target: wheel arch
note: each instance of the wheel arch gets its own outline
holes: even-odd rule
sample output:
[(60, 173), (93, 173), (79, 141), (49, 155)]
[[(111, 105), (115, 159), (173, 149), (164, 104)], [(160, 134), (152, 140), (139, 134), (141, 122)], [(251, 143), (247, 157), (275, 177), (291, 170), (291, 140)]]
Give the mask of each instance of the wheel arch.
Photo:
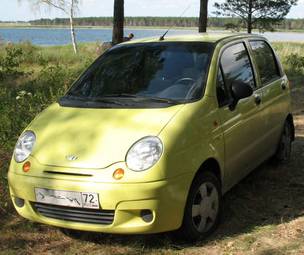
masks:
[[(203, 162), (193, 177), (191, 184), (189, 185), (189, 189), (187, 194), (187, 198), (185, 203), (184, 208), (183, 216), (181, 226), (178, 230), (178, 231), (182, 231), (182, 229), (185, 223), (185, 214), (187, 211), (186, 209), (189, 202), (189, 195), (197, 177), (204, 173), (211, 173), (216, 177), (219, 182), (220, 187), (219, 188), (219, 194), (221, 198), (222, 193), (221, 188), (222, 190), (222, 177), (221, 168), (219, 162), (215, 158), (211, 157), (210, 157)], [(183, 238), (186, 238), (190, 235), (186, 232), (187, 236), (183, 235)], [(218, 224), (217, 222), (215, 226)], [(180, 233), (182, 232), (178, 232), (176, 233)]]
[(215, 175), (219, 181), (222, 187), (222, 181), (223, 181), (222, 177), (223, 177), (220, 165), (218, 161), (214, 158), (209, 158), (203, 162), (197, 171), (194, 177), (192, 182), (194, 181), (197, 176), (207, 171)]

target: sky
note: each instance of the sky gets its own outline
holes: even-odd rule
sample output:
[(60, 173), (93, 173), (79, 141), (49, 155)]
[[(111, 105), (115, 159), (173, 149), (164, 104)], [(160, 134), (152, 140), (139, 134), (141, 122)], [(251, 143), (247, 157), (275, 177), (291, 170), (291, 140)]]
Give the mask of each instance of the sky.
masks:
[[(190, 7), (184, 16), (198, 16), (199, 8), (199, 0), (125, 0), (125, 16), (180, 16), (183, 11), (190, 5)], [(43, 18), (66, 17), (60, 11), (50, 10), (44, 8), (38, 9), (33, 9), (30, 5), (31, 0), (0, 0), (0, 20), (5, 21), (25, 21)], [(113, 16), (113, 4), (114, 0), (82, 0), (79, 12), (77, 16), (81, 17), (98, 16)], [(304, 0), (298, 0), (298, 5), (292, 8), (287, 17), (290, 18), (304, 18)], [(214, 2), (221, 2), (224, 0), (209, 0), (210, 12), (212, 16), (215, 16), (211, 13), (214, 11)]]

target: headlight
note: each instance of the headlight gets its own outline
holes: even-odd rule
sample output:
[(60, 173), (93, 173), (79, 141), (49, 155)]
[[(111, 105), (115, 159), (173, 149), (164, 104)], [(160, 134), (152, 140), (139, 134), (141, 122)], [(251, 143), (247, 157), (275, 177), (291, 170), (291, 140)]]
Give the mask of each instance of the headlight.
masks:
[(137, 142), (132, 146), (128, 152), (126, 157), (126, 161), (128, 168), (134, 171), (143, 171), (148, 169), (155, 165), (160, 158), (162, 154), (163, 150), (163, 145), (161, 141), (158, 137), (145, 137)]
[(31, 131), (27, 131), (23, 133), (18, 140), (14, 151), (14, 157), (16, 162), (20, 163), (24, 161), (28, 158), (32, 151), (36, 140), (36, 138), (35, 134)]

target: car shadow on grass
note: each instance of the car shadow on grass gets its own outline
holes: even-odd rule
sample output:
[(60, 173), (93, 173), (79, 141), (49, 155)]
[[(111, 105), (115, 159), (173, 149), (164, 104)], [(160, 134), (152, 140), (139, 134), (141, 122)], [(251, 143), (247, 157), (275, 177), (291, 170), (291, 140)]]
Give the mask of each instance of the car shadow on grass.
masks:
[(289, 163), (279, 164), (273, 160), (267, 161), (254, 171), (225, 195), (223, 199), (224, 206), (222, 222), (216, 232), (206, 240), (193, 243), (186, 243), (181, 240), (176, 240), (171, 233), (167, 233), (154, 235), (117, 235), (86, 233), (79, 238), (82, 240), (89, 241), (101, 245), (110, 245), (131, 246), (137, 248), (153, 249), (166, 248), (177, 250), (192, 246), (201, 246), (213, 241), (219, 241), (228, 237), (232, 237), (251, 232), (256, 228), (269, 225), (277, 225), (289, 222), (299, 217), (304, 215), (304, 162), (302, 159), (304, 156), (304, 136), (297, 136), (296, 141), (294, 142), (292, 158)]
[(224, 200), (224, 219), (222, 224), (213, 237), (216, 239), (224, 237), (237, 235), (249, 232), (255, 228), (268, 225), (276, 225), (289, 222), (299, 217), (304, 215), (304, 199), (303, 195), (304, 189), (304, 162), (301, 160), (304, 155), (304, 137), (298, 137), (294, 144), (294, 149), (291, 161), (285, 164), (279, 164), (270, 160), (262, 165), (254, 171), (234, 188), (225, 195)]

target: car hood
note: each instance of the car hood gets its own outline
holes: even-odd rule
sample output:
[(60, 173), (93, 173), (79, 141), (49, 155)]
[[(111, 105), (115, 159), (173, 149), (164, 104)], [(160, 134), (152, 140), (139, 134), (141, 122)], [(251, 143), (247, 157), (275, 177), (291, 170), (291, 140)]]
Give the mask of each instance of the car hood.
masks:
[[(166, 125), (174, 116), (183, 105), (179, 105), (166, 108), (148, 109), (98, 109), (78, 108), (62, 107), (57, 103), (52, 105), (39, 115), (28, 128), (36, 133), (36, 142), (32, 154), (41, 164), (51, 166), (82, 168), (105, 168), (117, 162), (124, 161), (127, 152), (134, 143), (145, 136), (157, 136)], [(70, 160), (73, 155), (75, 160)]]

